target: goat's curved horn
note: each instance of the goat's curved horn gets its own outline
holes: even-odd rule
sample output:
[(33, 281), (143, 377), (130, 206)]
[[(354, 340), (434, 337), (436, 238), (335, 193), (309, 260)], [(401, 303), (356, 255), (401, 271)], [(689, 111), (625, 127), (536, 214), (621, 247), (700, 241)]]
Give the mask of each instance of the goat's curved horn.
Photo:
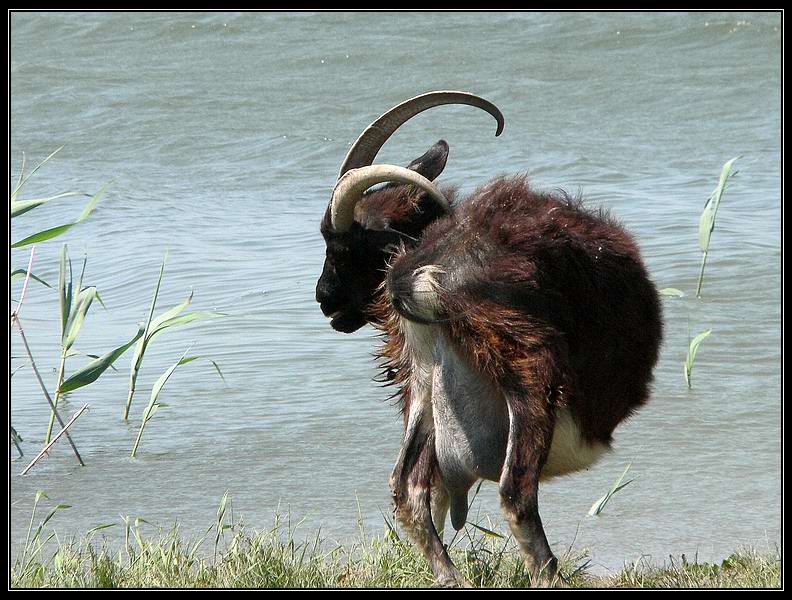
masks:
[(481, 109), (492, 115), (497, 121), (496, 137), (500, 135), (504, 126), (504, 117), (500, 111), (495, 105), (480, 97), (470, 93), (455, 91), (435, 91), (420, 95), (405, 101), (386, 112), (365, 129), (349, 150), (340, 170), (339, 179), (348, 171), (355, 168), (371, 165), (380, 149), (393, 133), (403, 124), (414, 116), (432, 107), (448, 104), (461, 104), (470, 105)]
[(430, 181), (415, 171), (399, 166), (383, 164), (365, 166), (347, 171), (339, 180), (334, 189), (329, 208), (332, 228), (339, 234), (348, 231), (354, 219), (354, 210), (357, 203), (368, 188), (379, 183), (395, 181), (414, 185), (430, 194), (437, 203), (448, 213), (449, 207), (448, 202), (435, 185)]

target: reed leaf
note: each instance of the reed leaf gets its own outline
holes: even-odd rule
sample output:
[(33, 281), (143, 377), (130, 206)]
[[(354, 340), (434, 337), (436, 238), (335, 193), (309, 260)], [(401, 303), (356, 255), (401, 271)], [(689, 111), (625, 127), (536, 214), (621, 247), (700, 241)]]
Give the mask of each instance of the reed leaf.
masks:
[[(73, 356), (82, 355), (92, 359), (97, 359), (101, 356), (94, 354), (84, 353), (79, 350), (75, 348), (71, 348), (66, 355), (66, 359)], [(118, 370), (112, 365), (108, 368), (110, 368), (114, 371), (118, 372)]]
[(224, 376), (218, 364), (214, 360), (201, 356), (194, 356), (190, 357), (186, 357), (182, 359), (181, 364), (186, 364), (193, 361), (201, 359), (209, 361), (211, 363), (221, 379), (224, 383), (226, 381)]
[(712, 231), (714, 230), (715, 218), (718, 210), (722, 195), (725, 189), (727, 181), (737, 173), (730, 170), (739, 156), (727, 161), (723, 166), (719, 178), (719, 183), (706, 202), (704, 209), (700, 217), (699, 230), (699, 244), (702, 252), (707, 252), (710, 244)]
[(39, 243), (59, 236), (71, 229), (76, 223), (69, 223), (38, 232), (28, 237), (11, 244), (11, 248), (16, 248), (23, 247), (30, 244)]
[(24, 441), (22, 437), (18, 433), (13, 426), (10, 425), (9, 428), (10, 428), (11, 440), (17, 450), (18, 454), (20, 458), (24, 456), (24, 454), (19, 443)]
[(226, 316), (227, 314), (213, 311), (195, 311), (166, 320), (162, 322), (148, 334), (148, 343), (155, 337), (169, 328), (176, 326), (185, 325), (197, 320)]
[(180, 304), (166, 311), (151, 321), (150, 330), (155, 330), (160, 324), (173, 318), (180, 314), (192, 301), (193, 297), (193, 291), (191, 290), (187, 298)]
[(59, 394), (70, 392), (85, 386), (93, 382), (136, 342), (143, 336), (144, 331), (142, 326), (133, 338), (128, 342), (90, 362), (81, 369), (74, 373), (61, 384), (58, 389)]
[(84, 255), (84, 259), (79, 278), (77, 288), (78, 292), (82, 290), (83, 288), (83, 284), (84, 276), (87, 264), (87, 255), (88, 254)]
[(706, 262), (712, 235), (715, 225), (715, 220), (721, 199), (726, 186), (727, 181), (732, 177), (737, 174), (737, 171), (732, 172), (732, 167), (734, 162), (741, 157), (738, 156), (726, 162), (722, 168), (718, 184), (707, 200), (700, 216), (699, 227), (699, 243), (702, 253), (702, 261), (697, 285), (696, 296), (700, 297), (701, 290)]
[(74, 343), (81, 328), (91, 304), (96, 296), (96, 287), (89, 287), (79, 292), (76, 299), (73, 310), (69, 316), (64, 333), (62, 344), (64, 351), (68, 352)]
[(710, 328), (696, 336), (693, 340), (689, 342), (689, 346), (687, 356), (684, 365), (684, 371), (685, 379), (689, 389), (692, 387), (691, 378), (693, 368), (699, 347), (703, 340), (711, 334), (712, 330)]
[(25, 157), (23, 153), (23, 159), (22, 166), (17, 184), (12, 192), (11, 197), (12, 202), (16, 200), (17, 195), (24, 185), (30, 178), (37, 171), (54, 156), (65, 147), (62, 145), (44, 159), (26, 176), (24, 175)]
[[(10, 278), (11, 283), (19, 279), (24, 279), (28, 274), (26, 269), (16, 269), (11, 273)], [(29, 277), (34, 280), (48, 288), (52, 289), (52, 286), (44, 280), (40, 278), (31, 272)]]
[(95, 295), (96, 299), (105, 310), (108, 310), (106, 305), (105, 304), (98, 291), (99, 290), (97, 290)]
[(601, 514), (607, 504), (612, 497), (622, 489), (634, 481), (634, 478), (622, 484), (623, 480), (631, 466), (630, 462), (626, 467), (621, 475), (606, 494), (593, 503), (588, 512), (588, 516), (595, 516)]
[(66, 232), (86, 219), (91, 213), (103, 193), (112, 182), (108, 182), (94, 195), (85, 207), (78, 218), (74, 222), (65, 224), (44, 230), (33, 234), (12, 244), (10, 248), (16, 248), (35, 243), (39, 243), (59, 236)]
[(17, 183), (11, 195), (11, 201), (14, 201), (19, 190), (25, 173), (26, 160), (26, 156), (23, 150), (22, 155), (22, 159), (21, 168), (18, 176)]
[(42, 205), (55, 200), (67, 197), (81, 196), (82, 194), (75, 192), (65, 192), (50, 197), (21, 200), (12, 200), (11, 205), (10, 214), (11, 218), (19, 216)]
[(71, 269), (71, 263), (69, 260), (69, 278), (67, 282), (66, 277), (66, 264), (68, 252), (68, 248), (65, 243), (61, 249), (60, 256), (59, 285), (58, 285), (60, 302), (61, 316), (61, 338), (65, 337), (66, 327), (71, 310), (72, 292)]
[(152, 388), (150, 399), (148, 404), (144, 410), (139, 431), (132, 449), (131, 457), (135, 458), (146, 424), (154, 415), (162, 404), (158, 403), (158, 398), (161, 391), (165, 384), (178, 366), (182, 364), (190, 348), (188, 348), (178, 361), (166, 370), (158, 379)]
[(661, 289), (658, 293), (662, 296), (679, 297), (684, 297), (685, 295), (683, 292), (675, 288), (669, 288), (665, 288)]
[[(56, 417), (55, 412), (59, 402), (60, 390), (65, 374), (65, 362), (69, 350), (63, 345), (67, 335), (69, 321), (72, 314), (73, 290), (73, 277), (71, 260), (68, 256), (68, 247), (65, 243), (61, 248), (59, 264), (59, 282), (58, 286), (61, 323), (61, 353), (56, 382), (56, 391), (45, 436), (45, 445), (50, 442)], [(68, 278), (67, 275), (67, 258), (68, 260)]]

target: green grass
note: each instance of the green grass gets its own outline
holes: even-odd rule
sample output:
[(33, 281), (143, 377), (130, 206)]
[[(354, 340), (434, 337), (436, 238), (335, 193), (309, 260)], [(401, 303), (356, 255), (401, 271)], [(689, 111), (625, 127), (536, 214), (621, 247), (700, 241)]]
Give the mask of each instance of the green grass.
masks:
[[(182, 537), (177, 526), (167, 531), (158, 530), (149, 537), (143, 532), (152, 527), (141, 520), (124, 519), (126, 543), (113, 548), (105, 541), (96, 539), (97, 529), (79, 540), (62, 542), (52, 535), (43, 547), (32, 541), (24, 560), (16, 559), (11, 572), (11, 587), (85, 587), (89, 588), (150, 587), (256, 587), (279, 588), (366, 587), (430, 587), (434, 584), (427, 564), (411, 544), (402, 539), (389, 527), (382, 536), (361, 536), (361, 541), (346, 546), (330, 544), (319, 535), (303, 542), (295, 541), (291, 523), (277, 521), (269, 531), (251, 532), (239, 524), (229, 525), (218, 510), (218, 520), (200, 540), (189, 540)], [(744, 550), (733, 554), (719, 564), (691, 562), (684, 557), (669, 560), (660, 568), (640, 561), (613, 575), (601, 576), (589, 574), (585, 553), (561, 558), (562, 571), (572, 587), (684, 588), (697, 587), (780, 587), (780, 555)], [(452, 548), (452, 558), (475, 587), (528, 587), (531, 583), (512, 541), (480, 535), (474, 528), (468, 528), (466, 544)]]

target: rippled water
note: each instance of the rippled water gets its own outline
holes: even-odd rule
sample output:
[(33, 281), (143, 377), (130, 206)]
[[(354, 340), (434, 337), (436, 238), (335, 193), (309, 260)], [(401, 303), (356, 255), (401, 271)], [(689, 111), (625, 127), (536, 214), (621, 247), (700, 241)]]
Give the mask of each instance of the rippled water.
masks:
[[(77, 344), (84, 352), (101, 353), (129, 338), (145, 317), (163, 253), (170, 251), (159, 306), (175, 306), (194, 288), (194, 308), (226, 311), (229, 316), (161, 336), (147, 354), (131, 422), (121, 420), (129, 355), (97, 383), (74, 394), (63, 406), (67, 415), (86, 402), (92, 406), (73, 429), (88, 466), (79, 468), (63, 443), (27, 477), (17, 476), (26, 460), (11, 464), (12, 543), (23, 538), (35, 489), (73, 506), (52, 521), (59, 534), (74, 534), (130, 514), (165, 526), (178, 519), (187, 533), (206, 528), (225, 489), (248, 524), (264, 529), (278, 509), (306, 519), (297, 534), (323, 533), (347, 541), (357, 534), (358, 510), (367, 528), (379, 532), (390, 505), (387, 480), (400, 440), (400, 422), (384, 391), (372, 383), (373, 329), (347, 337), (332, 331), (312, 298), (325, 251), (317, 227), (348, 144), (382, 110), (431, 88), (472, 90), (495, 102), (506, 116), (506, 131), (496, 140), (490, 117), (467, 107), (439, 108), (414, 118), (381, 150), (381, 161), (405, 164), (442, 136), (452, 148), (442, 180), (470, 190), (497, 174), (527, 170), (537, 187), (581, 191), (591, 205), (607, 205), (635, 234), (658, 287), (682, 288), (686, 298), (665, 300), (666, 337), (650, 404), (616, 432), (614, 451), (589, 471), (543, 485), (539, 506), (553, 548), (591, 548), (594, 564), (614, 569), (645, 554), (658, 562), (672, 552), (718, 560), (740, 545), (780, 542), (781, 362), (780, 16), (773, 14), (149, 14), (12, 14), (11, 23), (11, 178), (17, 174), (23, 152), (34, 163), (63, 143), (67, 147), (27, 184), (26, 197), (71, 189), (91, 193), (112, 178), (112, 186), (91, 217), (64, 237), (38, 246), (34, 273), (57, 282), (57, 253), (64, 240), (76, 261), (89, 254), (86, 283), (97, 285), (109, 310), (94, 306)], [(47, 382), (54, 387), (59, 330), (56, 292), (33, 285), (21, 316)], [(43, 442), (48, 410), (27, 366), (12, 379), (11, 418), (29, 459)], [(723, 163), (737, 154), (740, 173), (728, 187), (719, 213), (701, 302), (693, 298), (699, 263), (697, 218)], [(146, 429), (138, 461), (127, 458), (152, 382), (195, 340), (194, 352), (217, 360), (225, 375), (225, 385), (207, 364), (191, 363), (175, 373), (161, 397), (168, 405)], [(75, 219), (84, 200), (64, 199), (14, 220), (12, 238)], [(585, 513), (631, 460), (635, 482), (618, 495), (599, 519)], [(689, 330), (714, 329), (700, 349), (691, 391), (681, 376)], [(500, 519), (495, 484), (483, 486), (480, 511)], [(28, 251), (13, 251), (12, 267), (25, 267)], [(17, 336), (12, 335), (12, 355), (22, 353)]]

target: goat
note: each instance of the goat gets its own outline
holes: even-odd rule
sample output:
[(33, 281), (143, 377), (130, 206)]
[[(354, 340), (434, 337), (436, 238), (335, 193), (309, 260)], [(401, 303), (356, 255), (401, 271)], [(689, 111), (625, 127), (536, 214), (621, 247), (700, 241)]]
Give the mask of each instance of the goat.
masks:
[[(557, 561), (547, 542), (538, 509), (538, 482), (589, 467), (609, 449), (614, 429), (647, 400), (662, 337), (661, 304), (635, 244), (628, 232), (605, 212), (587, 210), (578, 199), (531, 190), (524, 176), (496, 179), (455, 204), (455, 209), (433, 220), (411, 244), (402, 243), (389, 262), (374, 305), (368, 309), (373, 324), (383, 332), (385, 341), (380, 353), (383, 368), (395, 374), (405, 425), (402, 447), (390, 479), (396, 517), (427, 558), (439, 585), (466, 585), (440, 540), (448, 509), (454, 529), (462, 528), (467, 517), (469, 488), (479, 479), (498, 481), (502, 507), (535, 581), (557, 581)], [(396, 167), (380, 165), (355, 168), (339, 180), (329, 207), (331, 226), (344, 226), (368, 187), (383, 180), (383, 172), (404, 176)], [(445, 199), (435, 185), (419, 176), (410, 180), (441, 204)]]

